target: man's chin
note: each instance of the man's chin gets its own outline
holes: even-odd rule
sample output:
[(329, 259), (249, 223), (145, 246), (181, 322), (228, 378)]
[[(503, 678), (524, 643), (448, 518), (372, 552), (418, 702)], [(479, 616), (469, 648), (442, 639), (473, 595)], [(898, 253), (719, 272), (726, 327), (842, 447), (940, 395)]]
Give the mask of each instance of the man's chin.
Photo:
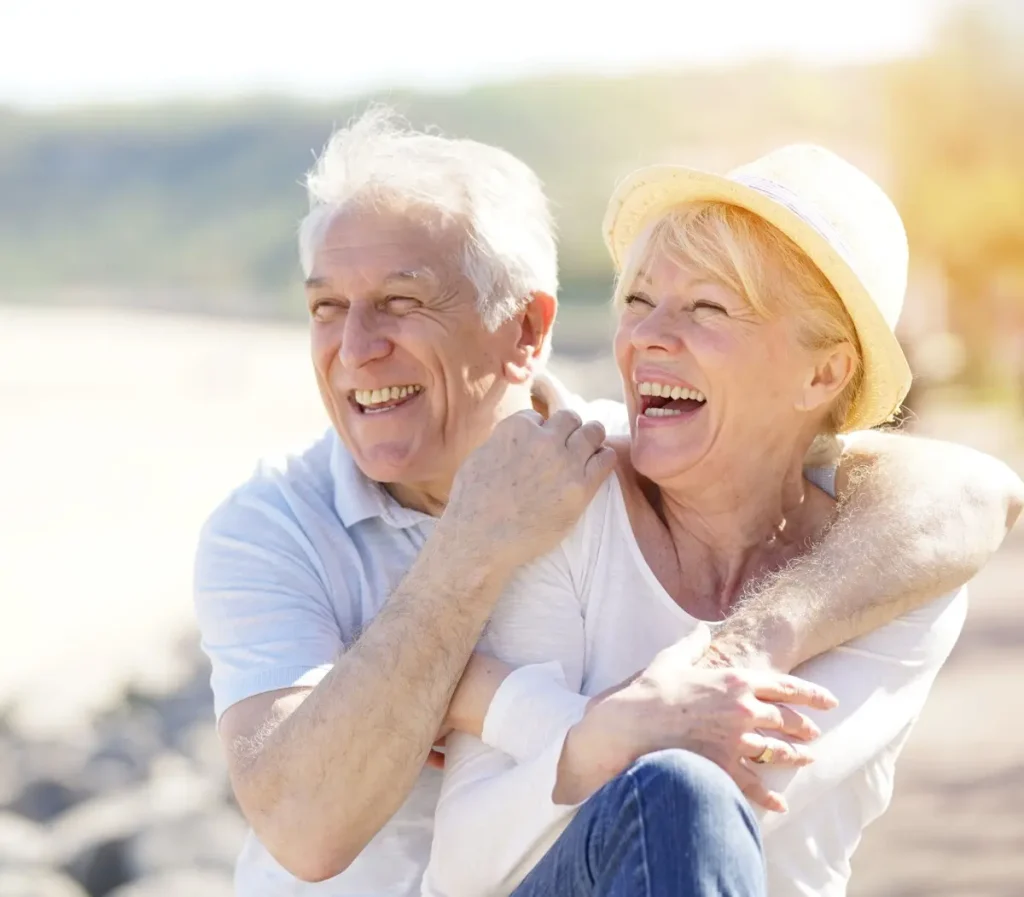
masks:
[(382, 483), (412, 483), (423, 481), (423, 474), (427, 472), (427, 459), (423, 450), (407, 442), (392, 441), (368, 446), (349, 446), (354, 458), (361, 471), (371, 480)]

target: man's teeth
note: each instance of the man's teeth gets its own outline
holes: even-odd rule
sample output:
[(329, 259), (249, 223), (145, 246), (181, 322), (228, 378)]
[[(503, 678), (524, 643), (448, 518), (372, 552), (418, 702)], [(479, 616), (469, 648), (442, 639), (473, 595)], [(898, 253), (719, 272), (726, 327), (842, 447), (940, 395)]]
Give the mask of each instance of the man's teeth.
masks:
[(421, 385), (409, 385), (407, 386), (393, 386), (370, 390), (355, 390), (353, 395), (357, 404), (364, 407), (371, 407), (375, 405), (406, 398), (423, 390)]
[(685, 399), (692, 399), (703, 403), (707, 400), (703, 393), (697, 390), (653, 382), (646, 381), (637, 383), (639, 394), (667, 398), (672, 400)]

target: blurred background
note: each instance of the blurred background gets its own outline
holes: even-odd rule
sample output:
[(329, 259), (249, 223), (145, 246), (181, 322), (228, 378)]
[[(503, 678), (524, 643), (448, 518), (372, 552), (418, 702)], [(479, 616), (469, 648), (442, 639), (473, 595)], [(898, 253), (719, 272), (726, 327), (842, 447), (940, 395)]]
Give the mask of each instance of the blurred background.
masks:
[[(191, 562), (199, 525), (212, 508), (264, 458), (299, 449), (327, 427), (309, 371), (295, 233), (306, 204), (300, 179), (333, 129), (375, 99), (395, 105), (415, 123), (501, 145), (537, 168), (554, 201), (561, 237), (563, 291), (554, 364), (569, 383), (591, 397), (619, 393), (608, 353), (610, 270), (598, 231), (605, 201), (616, 179), (642, 163), (671, 160), (723, 169), (785, 142), (817, 140), (853, 160), (886, 186), (904, 215), (912, 245), (912, 276), (900, 333), (917, 376), (903, 419), (906, 430), (972, 444), (1024, 469), (1024, 2), (750, 0), (697, 5), (637, 0), (615, 9), (570, 2), (363, 4), (295, 0), (263, 10), (227, 0), (185, 0), (163, 7), (110, 0), (3, 0), (0, 4), (0, 756), (0, 896), (9, 897), (224, 895), (243, 828), (228, 791), (213, 726), (206, 668), (191, 620)], [(1017, 897), (1024, 892), (1024, 715), (1018, 686), (1024, 676), (1024, 540), (1019, 531), (973, 585), (973, 613), (900, 765), (892, 810), (868, 831), (854, 864), (854, 897)]]

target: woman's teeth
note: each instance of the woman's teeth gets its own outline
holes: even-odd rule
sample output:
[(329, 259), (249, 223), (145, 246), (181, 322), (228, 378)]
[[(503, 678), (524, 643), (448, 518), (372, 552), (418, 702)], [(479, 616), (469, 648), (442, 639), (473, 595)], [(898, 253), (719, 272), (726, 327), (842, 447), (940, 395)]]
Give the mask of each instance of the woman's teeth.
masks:
[(370, 390), (353, 390), (353, 397), (356, 403), (362, 407), (371, 409), (375, 406), (404, 399), (421, 392), (423, 387), (419, 385), (408, 385), (406, 386), (393, 386)]
[(697, 390), (653, 382), (646, 381), (637, 383), (639, 394), (667, 398), (672, 400), (685, 399), (691, 399), (702, 403), (707, 400), (703, 393)]

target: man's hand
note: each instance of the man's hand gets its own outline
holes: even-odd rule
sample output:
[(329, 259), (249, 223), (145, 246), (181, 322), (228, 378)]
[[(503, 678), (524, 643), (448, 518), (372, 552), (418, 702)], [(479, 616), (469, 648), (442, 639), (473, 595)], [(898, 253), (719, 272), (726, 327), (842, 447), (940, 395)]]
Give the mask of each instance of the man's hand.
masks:
[(824, 710), (836, 707), (836, 700), (826, 689), (793, 677), (764, 670), (719, 670), (694, 668), (693, 663), (707, 648), (706, 626), (696, 635), (660, 652), (644, 671), (625, 685), (593, 701), (582, 721), (569, 732), (561, 760), (554, 798), (559, 803), (578, 803), (645, 754), (668, 748), (683, 748), (705, 756), (727, 771), (750, 800), (778, 813), (787, 808), (781, 796), (767, 791), (749, 764), (769, 747), (773, 751), (772, 763), (802, 766), (813, 761), (806, 748), (791, 741), (812, 741), (820, 732), (805, 715), (782, 704), (799, 704)]
[(490, 438), (467, 458), (456, 476), (449, 502), (441, 521), (456, 531), (460, 542), (512, 569), (553, 549), (575, 524), (615, 465), (615, 451), (604, 444), (605, 430), (599, 422), (583, 422), (573, 411), (557, 411), (546, 421), (534, 411), (521, 411), (498, 424)]

